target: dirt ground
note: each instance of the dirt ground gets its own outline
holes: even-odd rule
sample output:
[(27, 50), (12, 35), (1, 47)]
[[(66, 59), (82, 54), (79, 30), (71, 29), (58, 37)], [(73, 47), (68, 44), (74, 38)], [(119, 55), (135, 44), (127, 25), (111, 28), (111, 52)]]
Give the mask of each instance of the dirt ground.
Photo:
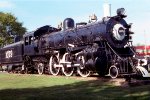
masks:
[[(61, 75), (57, 76), (52, 76), (55, 77), (61, 77), (72, 78), (77, 80), (88, 81), (95, 80), (101, 82), (110, 82), (108, 83), (112, 84), (116, 86), (127, 87), (133, 86), (131, 87), (135, 86), (146, 85), (149, 85), (150, 83), (150, 79), (141, 79), (143, 80), (139, 79), (141, 80), (137, 79), (131, 79), (131, 82), (127, 82), (125, 78), (120, 78), (112, 79), (109, 77), (100, 77), (97, 75), (93, 75), (89, 77), (85, 77), (75, 76), (68, 77)], [(53, 75), (45, 75), (31, 74), (14, 74), (19, 76), (26, 75), (34, 75), (38, 77), (43, 76), (49, 77)], [(0, 74), (13, 74), (15, 73), (0, 72)]]

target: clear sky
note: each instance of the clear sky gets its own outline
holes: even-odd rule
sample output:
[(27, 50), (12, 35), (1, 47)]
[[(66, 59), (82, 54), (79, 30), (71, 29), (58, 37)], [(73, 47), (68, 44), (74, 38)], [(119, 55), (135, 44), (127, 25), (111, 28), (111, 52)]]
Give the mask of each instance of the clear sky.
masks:
[(129, 16), (125, 19), (127, 19), (128, 23), (133, 23), (132, 31), (136, 32), (135, 33), (133, 37), (134, 44), (140, 43), (141, 44), (146, 44), (144, 43), (150, 44), (150, 0), (0, 0), (0, 11), (5, 12), (9, 12), (13, 14), (17, 17), (19, 21), (23, 23), (23, 27), (24, 25), (28, 30), (29, 31), (35, 30), (35, 29), (44, 25), (51, 25), (57, 27), (57, 25), (67, 17), (73, 17), (76, 22), (87, 21), (89, 20), (89, 15), (95, 14), (97, 15), (99, 20), (103, 17), (103, 5), (106, 1), (111, 4), (111, 10), (112, 16), (116, 14), (116, 9), (122, 7), (126, 9), (126, 14)]

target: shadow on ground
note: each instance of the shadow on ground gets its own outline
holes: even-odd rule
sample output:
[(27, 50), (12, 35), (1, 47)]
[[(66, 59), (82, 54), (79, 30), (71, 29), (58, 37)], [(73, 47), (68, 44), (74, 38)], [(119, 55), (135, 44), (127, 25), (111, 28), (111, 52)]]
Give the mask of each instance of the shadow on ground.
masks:
[(88, 81), (84, 81), (76, 83), (66, 85), (47, 87), (34, 88), (16, 89), (12, 89), (0, 90), (0, 100), (56, 100), (54, 99), (59, 100), (101, 100), (106, 99), (104, 100), (111, 99), (121, 99), (131, 100), (142, 99), (150, 100), (150, 85), (144, 85), (132, 87), (126, 87), (116, 86), (109, 84), (108, 85), (108, 81), (90, 80)]

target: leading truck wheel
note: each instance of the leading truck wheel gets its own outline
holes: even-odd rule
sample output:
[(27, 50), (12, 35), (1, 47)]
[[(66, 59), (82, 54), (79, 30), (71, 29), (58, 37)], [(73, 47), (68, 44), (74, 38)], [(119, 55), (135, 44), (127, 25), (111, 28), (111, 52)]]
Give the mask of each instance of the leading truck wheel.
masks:
[(44, 73), (44, 64), (43, 63), (39, 63), (37, 64), (38, 70), (38, 74), (41, 75)]
[(115, 66), (111, 66), (109, 69), (109, 74), (112, 79), (113, 77), (113, 79), (118, 77), (119, 73), (118, 68)]
[[(64, 64), (63, 68), (62, 66), (62, 71), (64, 75), (69, 77), (70, 75), (71, 77), (74, 72), (74, 68), (73, 66), (72, 68), (71, 63), (67, 64)], [(68, 54), (66, 54), (65, 59), (66, 62), (71, 62), (70, 57), (70, 55)], [(69, 65), (70, 65), (70, 66), (66, 66)]]
[(55, 67), (56, 64), (59, 64), (59, 62), (56, 56), (51, 56), (49, 63), (49, 70), (51, 74), (55, 76), (59, 74), (60, 70), (60, 67)]
[(79, 75), (83, 77), (87, 77), (90, 76), (91, 72), (92, 71), (87, 70), (85, 67), (85, 60), (84, 56), (78, 56), (77, 61), (78, 59), (78, 63), (81, 65), (78, 67), (77, 66), (77, 71)]

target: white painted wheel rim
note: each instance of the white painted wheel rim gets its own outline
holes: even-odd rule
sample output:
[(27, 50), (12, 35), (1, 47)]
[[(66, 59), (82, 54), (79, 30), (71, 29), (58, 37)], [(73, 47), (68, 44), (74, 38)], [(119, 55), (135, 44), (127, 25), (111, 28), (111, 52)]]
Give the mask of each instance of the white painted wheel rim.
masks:
[(42, 75), (44, 71), (44, 64), (43, 63), (39, 63), (38, 66), (38, 74)]
[[(113, 77), (113, 79), (118, 77), (119, 71), (118, 73), (118, 68), (115, 66), (111, 66), (109, 69), (109, 74), (112, 79)], [(115, 74), (117, 75), (112, 75), (111, 71), (113, 70), (111, 69), (115, 69), (116, 73)]]
[[(70, 69), (72, 70), (68, 72), (70, 73), (66, 72), (67, 67), (65, 66), (63, 66), (62, 69), (62, 71), (64, 75), (69, 77), (70, 75), (71, 77), (74, 72), (74, 68)], [(71, 68), (70, 66), (69, 68)]]
[[(53, 64), (53, 58), (55, 57), (51, 56), (50, 59), (49, 64), (49, 68), (50, 72), (52, 75), (57, 76), (59, 74), (60, 70), (60, 67), (59, 69), (58, 67), (56, 72), (53, 71), (54, 67), (56, 69)], [(57, 60), (58, 60), (58, 59), (57, 58)]]
[[(79, 66), (78, 68), (77, 66), (77, 71), (79, 75), (83, 77), (87, 77), (90, 76), (91, 72), (87, 70), (88, 71), (84, 71), (87, 73), (83, 73), (82, 69), (83, 70), (85, 70), (83, 66)], [(82, 57), (78, 59), (81, 59), (83, 64), (85, 63), (85, 60), (83, 56), (79, 56)]]

